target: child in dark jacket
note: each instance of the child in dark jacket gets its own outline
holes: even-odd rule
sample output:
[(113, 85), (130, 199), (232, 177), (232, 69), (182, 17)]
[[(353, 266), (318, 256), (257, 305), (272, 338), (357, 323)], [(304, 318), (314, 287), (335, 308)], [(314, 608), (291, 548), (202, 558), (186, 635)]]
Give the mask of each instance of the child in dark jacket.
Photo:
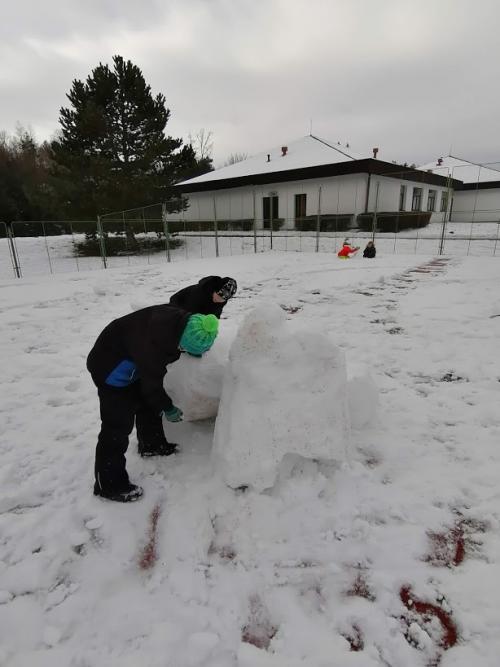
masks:
[(366, 258), (375, 258), (376, 254), (376, 249), (374, 245), (373, 241), (369, 241), (366, 246), (363, 253), (363, 257)]
[(170, 300), (170, 304), (187, 311), (191, 313), (213, 314), (218, 318), (220, 318), (222, 311), (228, 300), (236, 294), (237, 288), (237, 283), (232, 277), (208, 276), (200, 280), (198, 284), (189, 286), (181, 290), (173, 295)]
[(179, 359), (181, 350), (199, 357), (213, 345), (218, 331), (218, 320), (214, 315), (192, 314), (169, 305), (159, 305), (142, 309), (112, 321), (100, 334), (88, 356), (87, 367), (98, 390), (102, 425), (96, 449), (94, 494), (113, 500), (127, 502), (139, 499), (143, 492), (140, 487), (130, 483), (126, 468), (125, 454), (128, 446), (128, 439), (135, 422), (140, 456), (171, 455), (176, 449), (176, 445), (167, 442), (163, 431), (162, 416), (171, 422), (182, 421), (182, 411), (174, 405), (162, 386), (167, 365)]

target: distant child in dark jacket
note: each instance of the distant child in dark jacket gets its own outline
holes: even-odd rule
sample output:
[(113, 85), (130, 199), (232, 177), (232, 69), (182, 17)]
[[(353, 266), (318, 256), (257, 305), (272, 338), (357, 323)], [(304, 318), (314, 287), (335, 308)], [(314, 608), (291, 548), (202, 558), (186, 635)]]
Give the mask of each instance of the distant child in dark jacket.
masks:
[(363, 257), (366, 258), (375, 258), (376, 254), (376, 249), (374, 245), (373, 241), (369, 241), (366, 246), (363, 253)]
[(165, 439), (162, 418), (170, 422), (182, 421), (183, 414), (163, 389), (163, 381), (167, 365), (178, 360), (182, 351), (199, 357), (211, 348), (217, 335), (219, 322), (214, 315), (192, 314), (169, 305), (159, 305), (144, 308), (112, 321), (99, 335), (87, 359), (87, 367), (97, 388), (100, 404), (101, 426), (96, 449), (94, 494), (116, 501), (129, 502), (142, 497), (142, 488), (129, 482), (125, 456), (128, 446), (128, 439), (135, 422), (140, 456), (167, 456), (175, 452), (176, 446)]
[(228, 300), (236, 294), (237, 288), (237, 283), (232, 277), (208, 276), (200, 280), (198, 284), (189, 286), (181, 290), (173, 295), (170, 300), (170, 305), (172, 305), (192, 313), (213, 314), (218, 318), (220, 318), (222, 311)]

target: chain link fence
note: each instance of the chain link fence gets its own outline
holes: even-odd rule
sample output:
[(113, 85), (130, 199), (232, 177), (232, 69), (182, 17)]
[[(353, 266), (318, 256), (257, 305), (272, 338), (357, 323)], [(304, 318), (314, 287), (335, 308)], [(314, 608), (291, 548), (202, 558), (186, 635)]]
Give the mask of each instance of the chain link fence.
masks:
[[(243, 200), (249, 193), (233, 193), (229, 209), (223, 193), (205, 196), (209, 212), (193, 199), (183, 211), (181, 202), (170, 202), (102, 215), (95, 220), (69, 221), (19, 221), (0, 224), (0, 279), (131, 266), (142, 266), (200, 258), (252, 254), (270, 251), (337, 253), (346, 237), (362, 251), (368, 241), (374, 241), (378, 255), (401, 254), (500, 256), (500, 204), (492, 190), (469, 189), (465, 196), (452, 190), (449, 179), (447, 188), (420, 187), (391, 172), (388, 186), (382, 174), (372, 179), (369, 191), (354, 192), (352, 186), (338, 186), (333, 199), (327, 182), (287, 184), (276, 192), (269, 192), (264, 188), (250, 193), (251, 204)], [(351, 206), (349, 196), (357, 199)], [(361, 198), (364, 211), (359, 212)], [(422, 186), (426, 176), (422, 171)], [(274, 206), (273, 197), (279, 199)]]

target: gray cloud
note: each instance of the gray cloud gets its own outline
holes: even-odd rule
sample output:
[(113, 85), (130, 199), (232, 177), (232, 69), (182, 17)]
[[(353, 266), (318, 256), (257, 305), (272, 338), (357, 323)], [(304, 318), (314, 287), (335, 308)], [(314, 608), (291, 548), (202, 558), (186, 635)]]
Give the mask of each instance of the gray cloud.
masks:
[(58, 111), (74, 78), (85, 78), (99, 62), (109, 62), (117, 52), (140, 66), (155, 92), (164, 92), (173, 115), (167, 129), (173, 136), (183, 136), (202, 127), (214, 131), (216, 162), (221, 162), (233, 151), (257, 152), (308, 133), (311, 117), (314, 134), (349, 142), (354, 151), (365, 152), (379, 145), (381, 158), (425, 162), (451, 149), (454, 153), (480, 161), (500, 160), (500, 147), (498, 138), (500, 45), (497, 36), (500, 8), (496, 0), (441, 0), (429, 3), (416, 0), (223, 0), (136, 0), (44, 1), (21, 0), (6, 7), (0, 27), (0, 129), (13, 130), (16, 121), (32, 126), (39, 138), (46, 138), (57, 129)]

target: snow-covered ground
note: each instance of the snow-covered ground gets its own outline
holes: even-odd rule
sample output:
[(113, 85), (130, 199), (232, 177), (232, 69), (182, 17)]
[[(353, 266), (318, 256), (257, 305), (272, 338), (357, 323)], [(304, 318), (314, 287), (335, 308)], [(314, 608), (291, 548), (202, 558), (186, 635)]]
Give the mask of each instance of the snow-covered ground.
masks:
[[(0, 495), (0, 664), (9, 667), (137, 667), (352, 667), (495, 666), (500, 654), (500, 487), (500, 359), (497, 348), (500, 331), (499, 258), (395, 255), (341, 262), (329, 254), (276, 252), (3, 281), (0, 285), (1, 374)], [(351, 461), (341, 467), (301, 460), (266, 493), (236, 492), (226, 487), (210, 466), (213, 421), (169, 425), (168, 435), (183, 447), (175, 459), (140, 460), (133, 436), (127, 460), (131, 479), (145, 486), (145, 498), (125, 507), (91, 496), (94, 446), (99, 426), (97, 396), (84, 362), (97, 334), (112, 319), (140, 307), (164, 301), (181, 286), (214, 272), (238, 278), (239, 294), (224, 310), (230, 323), (240, 322), (250, 307), (269, 300), (285, 307), (289, 318), (313, 324), (345, 351), (348, 374), (369, 366), (381, 397), (377, 420), (352, 434)]]
[[(23, 277), (103, 269), (102, 257), (75, 257), (75, 243), (83, 241), (83, 234), (15, 238), (15, 243), (21, 271)], [(218, 251), (220, 256), (244, 255), (266, 252), (270, 249), (291, 252), (314, 252), (316, 248), (316, 232), (280, 231), (259, 230), (254, 238), (253, 232), (219, 232)], [(500, 223), (452, 223), (447, 223), (444, 241), (444, 254), (464, 256), (494, 256), (500, 254)], [(375, 241), (379, 254), (438, 254), (442, 235), (442, 223), (438, 222), (419, 230), (407, 230), (397, 234), (378, 233)], [(216, 257), (216, 243), (213, 233), (188, 232), (177, 235), (182, 242), (181, 246), (170, 251), (171, 263), (189, 259)], [(167, 261), (166, 250), (147, 253), (107, 257), (107, 267), (112, 268), (162, 265)], [(346, 232), (321, 232), (317, 251), (336, 254), (342, 245)], [(7, 241), (4, 237), (0, 242), (0, 280), (15, 276)], [(364, 248), (371, 235), (354, 229), (349, 235), (351, 242)], [(155, 233), (147, 234), (151, 240), (158, 240)]]

